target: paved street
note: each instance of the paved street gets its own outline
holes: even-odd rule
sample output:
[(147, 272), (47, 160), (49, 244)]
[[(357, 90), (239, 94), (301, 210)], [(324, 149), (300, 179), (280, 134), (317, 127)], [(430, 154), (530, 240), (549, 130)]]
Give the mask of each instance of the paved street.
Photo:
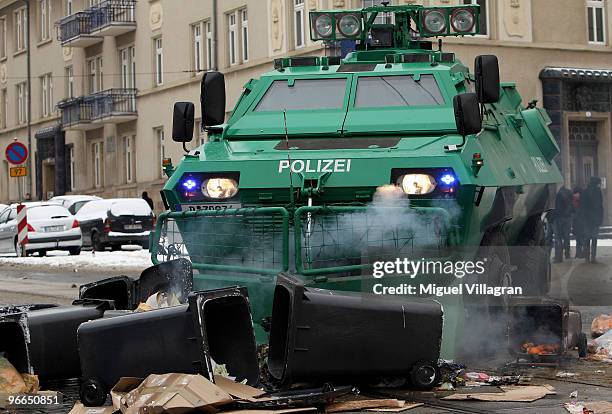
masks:
[[(122, 274), (135, 277), (149, 264), (146, 252), (122, 252), (113, 253), (109, 252), (94, 257), (91, 252), (84, 252), (80, 258), (60, 257), (20, 259), (0, 256), (0, 303), (24, 304), (29, 303), (46, 303), (69, 304), (78, 294), (78, 285)], [(580, 361), (573, 356), (557, 368), (523, 368), (522, 372), (533, 377), (533, 384), (549, 384), (555, 387), (557, 394), (532, 403), (446, 402), (438, 399), (446, 393), (418, 393), (394, 390), (386, 392), (398, 398), (423, 402), (425, 406), (409, 411), (414, 414), (447, 413), (526, 413), (543, 414), (564, 412), (563, 403), (568, 402), (570, 393), (578, 391), (579, 401), (612, 401), (612, 368), (611, 364)], [(612, 246), (601, 246), (599, 253), (599, 264), (586, 263), (580, 259), (571, 259), (559, 264), (553, 264), (553, 281), (551, 296), (569, 298), (573, 306), (581, 311), (583, 316), (583, 330), (588, 333), (593, 316), (603, 313), (612, 313)], [(62, 413), (71, 406), (76, 398), (75, 384), (70, 383), (54, 386), (69, 396), (65, 407), (54, 412)], [(577, 373), (577, 378), (564, 380), (554, 377), (559, 370)], [(469, 392), (491, 392), (491, 387), (482, 387)], [(469, 367), (471, 371), (478, 367)]]

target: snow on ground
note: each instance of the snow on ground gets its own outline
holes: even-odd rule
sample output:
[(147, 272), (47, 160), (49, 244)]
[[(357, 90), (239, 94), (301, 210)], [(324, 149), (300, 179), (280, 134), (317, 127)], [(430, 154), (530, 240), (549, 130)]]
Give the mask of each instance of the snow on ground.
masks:
[(94, 251), (82, 251), (79, 256), (70, 256), (68, 252), (60, 251), (49, 251), (46, 257), (31, 256), (23, 258), (18, 258), (14, 256), (4, 255), (0, 256), (0, 269), (4, 266), (42, 268), (49, 267), (53, 269), (65, 269), (75, 271), (83, 270), (94, 271), (121, 270), (139, 272), (152, 265), (149, 251), (140, 249), (139, 247), (125, 246), (119, 251), (92, 252)]

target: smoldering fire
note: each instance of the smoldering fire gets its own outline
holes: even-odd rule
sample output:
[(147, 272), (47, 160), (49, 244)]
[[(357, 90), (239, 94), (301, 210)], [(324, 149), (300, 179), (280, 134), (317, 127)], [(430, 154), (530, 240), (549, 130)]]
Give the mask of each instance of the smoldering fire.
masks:
[(448, 295), (488, 295), (497, 297), (505, 295), (522, 295), (523, 291), (522, 287), (490, 286), (486, 284), (460, 284), (452, 286), (438, 286), (435, 284), (422, 284), (416, 285), (402, 284), (394, 286), (385, 286), (382, 284), (375, 284), (373, 287), (373, 293), (380, 295), (421, 295), (441, 297)]

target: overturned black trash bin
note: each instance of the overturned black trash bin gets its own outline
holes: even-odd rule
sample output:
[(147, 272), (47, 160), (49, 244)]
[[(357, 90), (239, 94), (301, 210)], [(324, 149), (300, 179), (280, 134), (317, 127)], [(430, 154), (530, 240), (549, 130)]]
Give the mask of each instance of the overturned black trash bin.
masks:
[(438, 362), (441, 344), (443, 316), (441, 305), (435, 301), (305, 288), (301, 281), (283, 274), (278, 276), (274, 295), (268, 359), (268, 370), (273, 377), (285, 384), (298, 381), (310, 381), (314, 382), (345, 379), (353, 383), (367, 383), (382, 377), (406, 377), (417, 388), (430, 388), (436, 385), (439, 379)]
[(32, 371), (28, 352), (27, 339), (29, 335), (27, 324), (27, 308), (8, 306), (10, 307), (0, 307), (0, 355), (7, 359), (16, 369), (19, 373), (31, 373)]
[(193, 287), (193, 272), (191, 262), (181, 258), (149, 267), (142, 272), (139, 279), (135, 280), (127, 276), (118, 276), (80, 286), (79, 293), (79, 299), (97, 299), (112, 300), (117, 310), (134, 310), (141, 302), (145, 302), (149, 296), (157, 292), (162, 291), (175, 294), (181, 303), (186, 303), (189, 294)]
[[(96, 319), (101, 318), (106, 310), (112, 309), (112, 301), (90, 300), (74, 301), (72, 306), (24, 306), (20, 308), (25, 316), (21, 320), (25, 327), (26, 342), (25, 343), (29, 366), (42, 382), (50, 380), (76, 378), (81, 375), (76, 336), (77, 328), (81, 323)], [(0, 349), (16, 349), (22, 346), (22, 336), (17, 331), (10, 335), (4, 329), (17, 329), (6, 326), (0, 334)], [(8, 317), (4, 314), (0, 319), (6, 321)]]
[(213, 380), (213, 362), (226, 365), (228, 372), (239, 381), (246, 380), (248, 384), (255, 385), (259, 378), (259, 371), (249, 303), (246, 289), (235, 287), (194, 293), (189, 296), (189, 304), (93, 321), (81, 325), (78, 330), (78, 342), (83, 379), (80, 391), (81, 401), (88, 406), (97, 406), (103, 404), (109, 391), (121, 377), (145, 377), (150, 374), (177, 373), (200, 374)]

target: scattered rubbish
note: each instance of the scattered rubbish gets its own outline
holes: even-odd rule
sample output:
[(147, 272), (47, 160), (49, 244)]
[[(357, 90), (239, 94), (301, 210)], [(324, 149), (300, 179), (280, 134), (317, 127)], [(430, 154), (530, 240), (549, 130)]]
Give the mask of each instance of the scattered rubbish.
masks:
[(609, 330), (608, 332), (592, 341), (590, 349), (592, 352), (588, 357), (588, 359), (601, 362), (612, 362), (612, 330)]
[[(172, 413), (185, 412), (189, 410), (204, 410), (213, 411), (218, 407), (234, 402), (230, 395), (201, 375), (192, 375), (171, 373), (160, 375), (154, 374), (150, 375), (136, 387), (125, 394), (118, 401), (120, 406), (114, 405), (116, 410), (120, 410), (124, 413), (138, 413), (142, 408), (146, 407), (147, 412), (157, 412)], [(117, 398), (112, 400), (116, 404)]]
[(250, 386), (227, 378), (219, 375), (215, 375), (214, 380), (215, 384), (232, 396), (238, 399), (253, 402), (258, 401), (257, 398), (263, 396), (265, 393), (265, 391)]
[(402, 407), (394, 408), (377, 408), (367, 409), (364, 411), (380, 412), (384, 412), (397, 413), (413, 409), (414, 408), (420, 407), (424, 405), (424, 403), (420, 403), (413, 402), (409, 403), (405, 403)]
[(361, 399), (351, 401), (339, 402), (328, 405), (326, 408), (326, 413), (347, 412), (359, 411), (364, 409), (383, 408), (389, 408), (394, 409), (399, 408), (403, 408), (406, 401), (394, 399)]
[(449, 382), (455, 386), (462, 385), (465, 381), (462, 375), (464, 374), (466, 366), (464, 364), (458, 363), (452, 360), (445, 360), (441, 359), (438, 361), (438, 365), (441, 375), (441, 382)]
[(540, 386), (500, 386), (503, 392), (487, 393), (459, 393), (441, 398), (444, 400), (471, 400), (495, 402), (531, 402), (543, 398), (547, 395), (552, 395), (557, 393), (552, 386), (546, 385)]
[(612, 315), (602, 314), (594, 318), (591, 324), (591, 336), (594, 338), (604, 335), (608, 331), (612, 330)]
[(595, 373), (598, 374), (605, 374), (605, 371), (603, 370), (596, 370)]
[(467, 380), (475, 381), (480, 382), (485, 382), (489, 380), (489, 375), (485, 373), (470, 372), (464, 374), (464, 378)]
[(81, 402), (77, 402), (72, 409), (68, 414), (113, 414), (117, 411), (113, 406), (102, 407), (86, 407)]
[(556, 377), (561, 378), (573, 378), (577, 376), (578, 376), (578, 374), (570, 372), (557, 372), (556, 375)]
[(576, 401), (578, 398), (578, 391), (576, 390), (572, 392), (569, 396), (571, 403), (576, 403)]
[(450, 382), (445, 382), (440, 385), (440, 386), (436, 388), (436, 390), (443, 391), (451, 391), (455, 390), (455, 389), (454, 385)]
[[(136, 377), (143, 378), (153, 373), (181, 372), (187, 374), (201, 374), (210, 379), (214, 376), (213, 360), (218, 364), (226, 364), (226, 371), (239, 382), (245, 380), (250, 386), (259, 382), (259, 369), (249, 303), (246, 289), (234, 287), (193, 293), (189, 298), (189, 304), (131, 314), (109, 319), (100, 319), (84, 323), (78, 329), (78, 338), (83, 381), (80, 390), (81, 402), (87, 406), (97, 406), (102, 404), (110, 387), (122, 377)], [(167, 349), (181, 349), (179, 353), (168, 353)]]
[(21, 375), (26, 386), (26, 393), (35, 393), (39, 391), (40, 389), (40, 382), (38, 376), (36, 375), (26, 373), (22, 373)]
[[(442, 330), (442, 309), (439, 303), (429, 300), (382, 297), (373, 295), (305, 288), (302, 282), (285, 274), (277, 276), (277, 283), (274, 294), (268, 360), (269, 373), (277, 380), (284, 384), (297, 381), (313, 381), (343, 379), (362, 383), (367, 382), (378, 376), (406, 376), (407, 372), (412, 386), (418, 388), (432, 388), (438, 384), (440, 375), (437, 362), (439, 358)], [(347, 329), (348, 325), (356, 327), (355, 321), (359, 321), (359, 329)], [(373, 349), (384, 349), (386, 352), (372, 352)], [(401, 348), (395, 345), (402, 342)], [(340, 336), (335, 332), (344, 332)], [(309, 326), (307, 330), (300, 327)]]
[(587, 402), (565, 403), (564, 406), (567, 411), (571, 414), (612, 414), (612, 402), (602, 401), (598, 402)]
[(5, 358), (0, 356), (0, 393), (13, 394), (23, 393), (27, 391), (28, 388), (22, 376), (16, 368)]

